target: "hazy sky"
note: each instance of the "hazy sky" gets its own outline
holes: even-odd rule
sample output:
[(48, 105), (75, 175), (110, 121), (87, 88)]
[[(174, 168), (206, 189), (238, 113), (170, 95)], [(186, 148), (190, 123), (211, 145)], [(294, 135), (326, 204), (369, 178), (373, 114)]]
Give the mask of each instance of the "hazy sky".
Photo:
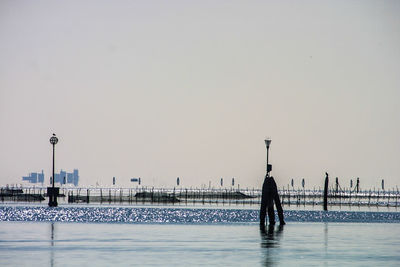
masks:
[(219, 185), (220, 177), (228, 184), (233, 176), (240, 187), (260, 187), (265, 171), (266, 150), (263, 138), (271, 137), (270, 159), (278, 186), (287, 185), (293, 177), (296, 187), (304, 177), (307, 187), (322, 186), (326, 170), (333, 179), (338, 176), (343, 186), (349, 186), (350, 179), (360, 177), (362, 188), (378, 187), (384, 178), (386, 187), (400, 186), (400, 1), (94, 1), (10, 1), (0, 0), (0, 185), (22, 183), (21, 176), (44, 169), (47, 183), (51, 172), (51, 147), (49, 139), (54, 131), (60, 140), (56, 147), (56, 171), (80, 169), (80, 185), (110, 185), (115, 175), (118, 185), (129, 186), (131, 177), (141, 177), (144, 185), (173, 186), (179, 175), (182, 186)]

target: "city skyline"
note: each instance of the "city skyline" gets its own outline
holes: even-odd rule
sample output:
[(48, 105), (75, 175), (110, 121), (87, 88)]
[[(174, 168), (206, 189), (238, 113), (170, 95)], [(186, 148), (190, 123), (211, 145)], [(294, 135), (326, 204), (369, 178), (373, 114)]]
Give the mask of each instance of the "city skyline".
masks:
[(261, 187), (266, 167), (265, 137), (271, 137), (269, 160), (273, 166), (272, 173), (279, 187), (286, 186), (293, 178), (298, 186), (304, 178), (307, 188), (322, 186), (327, 171), (332, 183), (336, 177), (346, 186), (359, 177), (361, 188), (380, 188), (382, 178), (386, 188), (394, 188), (400, 184), (400, 106), (400, 81), (398, 73), (400, 68), (400, 3), (396, 1), (327, 1), (323, 3), (319, 1), (204, 1), (200, 2), (168, 1), (50, 1), (4, 1), (0, 3), (0, 158), (0, 185), (17, 184), (32, 169), (52, 173), (52, 149), (49, 140), (53, 132), (60, 139), (55, 148), (55, 170), (79, 168), (80, 186), (111, 185), (114, 176), (120, 186), (131, 186), (130, 178), (141, 177), (143, 186), (174, 186), (178, 176), (182, 187), (219, 186), (221, 177), (226, 185), (233, 178), (240, 187)]
[[(79, 182), (79, 171), (76, 169), (73, 170), (73, 172), (69, 173), (61, 169), (60, 169), (59, 173), (55, 173), (55, 182), (61, 184), (73, 184), (77, 186)], [(53, 175), (49, 175), (47, 181), (43, 170), (42, 169), (41, 173), (33, 172), (29, 173), (29, 176), (24, 176), (22, 177), (22, 181), (26, 181), (30, 183), (40, 183), (45, 186), (47, 185), (51, 185), (52, 184), (51, 180)]]

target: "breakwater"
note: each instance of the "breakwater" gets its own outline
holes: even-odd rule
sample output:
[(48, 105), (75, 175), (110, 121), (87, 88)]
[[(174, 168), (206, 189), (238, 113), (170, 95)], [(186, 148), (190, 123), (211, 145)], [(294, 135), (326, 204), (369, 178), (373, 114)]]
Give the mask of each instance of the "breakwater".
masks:
[[(115, 187), (109, 188), (76, 188), (60, 187), (59, 203), (76, 203), (133, 204), (159, 204), (182, 205), (211, 205), (215, 204), (230, 205), (259, 205), (261, 198), (261, 189), (246, 189), (226, 188), (213, 189), (211, 188), (157, 188), (151, 187), (119, 188)], [(396, 207), (400, 206), (400, 194), (398, 190), (359, 190), (357, 193), (354, 189), (336, 190), (332, 187), (328, 192), (328, 205), (333, 206), (381, 206)], [(283, 205), (292, 206), (323, 205), (323, 190), (317, 189), (310, 190), (306, 189), (281, 188), (278, 189)], [(23, 187), (13, 188), (8, 187), (0, 189), (0, 201), (5, 202), (35, 202), (48, 201), (45, 187)]]

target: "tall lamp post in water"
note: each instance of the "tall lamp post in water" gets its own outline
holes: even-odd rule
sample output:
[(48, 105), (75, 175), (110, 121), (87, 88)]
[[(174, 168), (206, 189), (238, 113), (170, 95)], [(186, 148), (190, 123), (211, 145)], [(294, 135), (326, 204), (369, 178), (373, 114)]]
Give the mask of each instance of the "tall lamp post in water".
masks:
[(52, 179), (52, 186), (47, 188), (47, 194), (49, 197), (49, 207), (57, 207), (58, 205), (57, 201), (57, 197), (59, 194), (59, 188), (55, 188), (55, 146), (58, 142), (58, 139), (54, 133), (53, 136), (50, 138), (50, 142), (53, 146), (53, 160)]
[(264, 140), (266, 145), (267, 151), (267, 165), (266, 169), (267, 171), (267, 175), (269, 178), (269, 173), (272, 169), (272, 165), (270, 165), (268, 159), (269, 161), (269, 147), (271, 143), (271, 139), (268, 138)]

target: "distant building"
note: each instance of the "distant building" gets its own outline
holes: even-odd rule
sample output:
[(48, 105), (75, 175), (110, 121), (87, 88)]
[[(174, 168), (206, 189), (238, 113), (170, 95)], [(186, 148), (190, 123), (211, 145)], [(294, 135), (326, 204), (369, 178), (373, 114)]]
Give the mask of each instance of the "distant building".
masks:
[(141, 178), (140, 177), (138, 178), (131, 178), (131, 182), (138, 182), (139, 186), (141, 183)]
[[(71, 173), (67, 173), (66, 171), (61, 170), (59, 174), (55, 173), (55, 181), (56, 183), (65, 184), (73, 184), (77, 186), (79, 182), (79, 173), (77, 169), (73, 169), (75, 170)], [(44, 183), (44, 176), (43, 169), (41, 173), (31, 173), (27, 176), (22, 177), (23, 182), (24, 181), (28, 181), (30, 183)]]
[(73, 169), (75, 170), (71, 173), (68, 173), (62, 170), (61, 170), (59, 174), (56, 173), (55, 176), (55, 181), (56, 183), (65, 184), (73, 184), (76, 186), (78, 185), (79, 181), (79, 174), (77, 169)]
[(28, 181), (30, 183), (44, 183), (44, 176), (43, 169), (41, 173), (30, 173), (29, 176), (26, 176), (22, 177), (23, 182), (24, 181)]

